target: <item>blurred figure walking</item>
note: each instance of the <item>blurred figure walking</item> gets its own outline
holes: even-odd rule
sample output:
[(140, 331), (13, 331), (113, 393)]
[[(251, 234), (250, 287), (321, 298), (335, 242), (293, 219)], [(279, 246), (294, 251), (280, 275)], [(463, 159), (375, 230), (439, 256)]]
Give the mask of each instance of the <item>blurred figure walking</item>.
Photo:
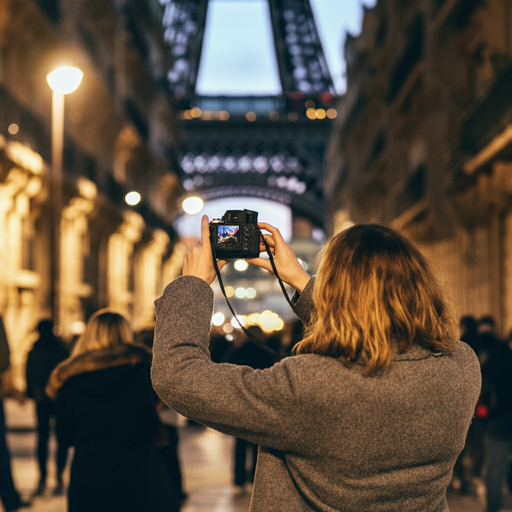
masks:
[[(180, 503), (183, 503), (189, 495), (184, 491), (178, 445), (179, 445), (179, 434), (178, 427), (186, 425), (186, 419), (171, 409), (154, 394), (156, 406), (163, 429), (163, 434), (160, 439), (158, 445), (158, 449), (172, 482)], [(135, 338), (136, 342), (145, 346), (152, 350), (154, 339), (154, 325), (138, 332)]]
[(178, 512), (179, 502), (157, 448), (163, 429), (157, 414), (149, 374), (152, 357), (151, 352), (146, 346), (133, 344), (133, 336), (127, 320), (120, 314), (107, 310), (100, 310), (92, 316), (69, 358), (58, 365), (51, 375), (46, 392), (57, 400), (57, 433), (62, 443), (75, 448), (68, 493), (68, 512), (110, 512), (114, 511), (135, 512), (146, 510), (153, 512)]
[[(40, 475), (39, 482), (35, 495), (40, 495), (44, 493), (47, 482), (48, 445), (51, 428), (51, 420), (55, 418), (55, 402), (47, 396), (45, 390), (50, 374), (58, 364), (70, 355), (61, 341), (53, 334), (53, 321), (45, 319), (40, 321), (37, 326), (39, 337), (28, 354), (26, 368), (27, 397), (34, 400), (36, 409), (38, 442), (37, 447), (37, 455)], [(63, 493), (64, 489), (62, 476), (66, 465), (67, 457), (67, 448), (57, 441), (56, 463), (57, 473), (56, 478), (57, 484), (53, 494), (59, 495)]]
[(482, 389), (481, 402), (489, 410), (485, 432), (485, 482), (487, 498), (487, 505), (486, 512), (498, 512), (501, 508), (503, 486), (505, 482), (509, 465), (509, 459), (512, 454), (512, 351), (507, 343), (499, 343), (489, 354), (485, 363), (482, 367)]
[(3, 398), (10, 396), (21, 399), (12, 383), (10, 372), (10, 352), (7, 337), (2, 319), (0, 316), (0, 499), (6, 512), (14, 512), (20, 508), (30, 506), (30, 503), (22, 500), (14, 484), (11, 467), (11, 459), (6, 437), (6, 430), (5, 417), (3, 403)]

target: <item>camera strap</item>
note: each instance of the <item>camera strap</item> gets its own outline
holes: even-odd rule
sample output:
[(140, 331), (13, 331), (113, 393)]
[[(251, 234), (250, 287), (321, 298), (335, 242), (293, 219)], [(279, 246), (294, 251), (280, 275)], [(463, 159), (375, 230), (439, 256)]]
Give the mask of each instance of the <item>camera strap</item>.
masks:
[[(212, 251), (213, 263), (216, 274), (222, 293), (231, 312), (242, 330), (246, 335), (250, 341), (265, 351), (281, 359), (283, 356), (268, 347), (249, 332), (241, 323), (238, 317), (234, 311), (228, 299), (220, 272), (218, 267), (215, 247), (211, 235), (210, 238), (210, 244)], [(289, 304), (294, 312), (297, 313), (295, 308), (290, 299), (282, 281), (280, 278), (274, 263), (272, 254), (270, 248), (263, 235), (260, 236), (264, 243), (274, 274), (278, 280), (281, 288)]]
[(274, 274), (278, 280), (282, 291), (285, 297), (291, 308), (297, 316), (299, 316), (297, 311), (295, 307), (291, 301), (285, 288), (284, 284), (279, 275), (275, 265), (273, 255), (267, 242), (260, 230), (261, 238), (265, 246), (267, 254), (269, 255), (269, 260), (271, 264)]

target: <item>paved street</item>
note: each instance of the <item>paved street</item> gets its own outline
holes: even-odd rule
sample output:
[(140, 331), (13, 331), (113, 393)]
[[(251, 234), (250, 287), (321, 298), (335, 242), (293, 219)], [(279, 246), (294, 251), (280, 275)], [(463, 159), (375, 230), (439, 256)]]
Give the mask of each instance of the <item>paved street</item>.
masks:
[[(248, 512), (250, 496), (234, 496), (231, 480), (231, 456), (233, 442), (231, 438), (210, 429), (195, 426), (181, 429), (180, 451), (183, 467), (185, 487), (190, 497), (181, 512)], [(21, 407), (9, 400), (6, 404), (7, 424), (14, 430), (9, 433), (9, 442), (13, 456), (13, 469), (17, 486), (26, 498), (30, 496), (37, 484), (37, 468), (34, 456), (35, 448), (35, 434), (33, 430), (32, 404), (28, 403)], [(54, 482), (50, 480), (50, 488), (45, 496), (34, 499), (32, 507), (26, 510), (37, 512), (66, 512), (66, 497), (54, 497), (51, 493)], [(483, 512), (483, 508), (474, 497), (463, 497), (449, 494), (450, 512)], [(512, 500), (508, 496), (506, 503), (509, 508), (503, 509), (503, 512), (512, 512)], [(54, 476), (54, 468), (50, 467), (50, 475)]]

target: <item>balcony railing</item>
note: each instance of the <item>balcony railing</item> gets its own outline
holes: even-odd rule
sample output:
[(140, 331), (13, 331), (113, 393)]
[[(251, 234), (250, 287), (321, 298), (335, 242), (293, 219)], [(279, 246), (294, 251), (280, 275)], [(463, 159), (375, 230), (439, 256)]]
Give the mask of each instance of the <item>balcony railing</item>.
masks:
[(508, 124), (512, 123), (512, 64), (510, 64), (496, 79), (484, 95), (468, 109), (464, 116), (465, 120), (463, 134), (463, 139), (464, 149), (468, 152), (473, 154), (477, 152), (490, 142), (497, 134), (501, 133)]

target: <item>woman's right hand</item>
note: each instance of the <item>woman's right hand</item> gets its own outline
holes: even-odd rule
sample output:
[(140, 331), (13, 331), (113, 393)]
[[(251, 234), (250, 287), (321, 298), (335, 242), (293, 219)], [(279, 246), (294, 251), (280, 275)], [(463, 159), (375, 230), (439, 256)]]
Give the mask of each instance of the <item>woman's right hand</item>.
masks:
[[(304, 269), (293, 252), (289, 244), (285, 242), (278, 228), (266, 223), (258, 223), (259, 227), (271, 233), (263, 235), (271, 250), (275, 266), (282, 281), (294, 287), (300, 294), (311, 278), (311, 277)], [(259, 257), (257, 258), (250, 258), (245, 261), (251, 264), (266, 269), (270, 274), (274, 273), (269, 259)], [(267, 251), (262, 241), (260, 245), (260, 252)]]

